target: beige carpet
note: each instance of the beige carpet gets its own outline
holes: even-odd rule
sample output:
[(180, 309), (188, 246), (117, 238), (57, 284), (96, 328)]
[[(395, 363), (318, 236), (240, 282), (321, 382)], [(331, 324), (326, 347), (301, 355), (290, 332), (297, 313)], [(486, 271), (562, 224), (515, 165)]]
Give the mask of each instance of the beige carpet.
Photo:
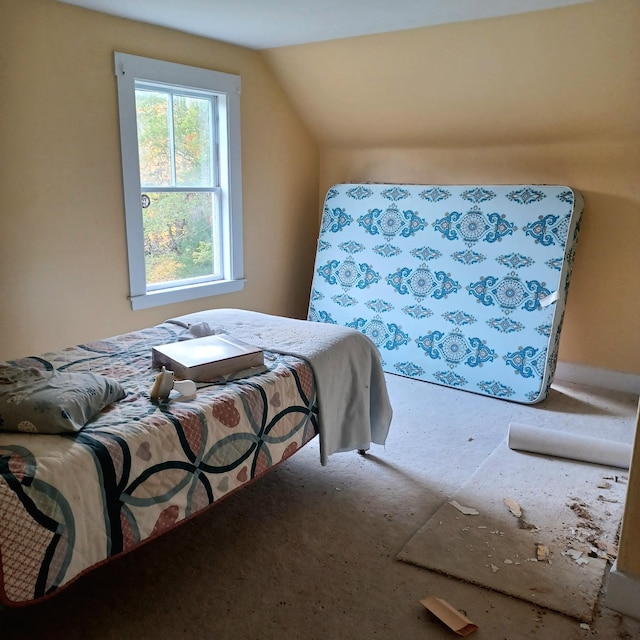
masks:
[[(601, 466), (511, 450), (504, 440), (450, 500), (444, 503), (397, 555), (400, 560), (492, 589), (571, 616), (586, 622), (591, 622), (607, 565), (607, 554), (615, 554), (616, 537), (623, 510), (626, 472)], [(450, 502), (476, 511), (474, 515), (466, 515)]]
[(600, 605), (588, 631), (581, 628), (578, 620), (537, 605), (397, 560), (396, 556), (410, 538), (470, 478), (504, 438), (512, 421), (626, 442), (633, 442), (638, 396), (555, 382), (548, 400), (538, 405), (519, 405), (388, 374), (394, 417), (386, 447), (374, 446), (369, 455), (335, 454), (325, 468), (320, 465), (317, 438), (265, 477), (173, 531), (131, 553), (92, 572), (51, 599), (33, 607), (0, 611), (0, 640), (340, 640), (451, 640), (457, 636), (429, 613), (419, 601), (432, 594), (463, 610), (478, 629), (473, 640), (631, 640), (640, 637), (640, 623)]

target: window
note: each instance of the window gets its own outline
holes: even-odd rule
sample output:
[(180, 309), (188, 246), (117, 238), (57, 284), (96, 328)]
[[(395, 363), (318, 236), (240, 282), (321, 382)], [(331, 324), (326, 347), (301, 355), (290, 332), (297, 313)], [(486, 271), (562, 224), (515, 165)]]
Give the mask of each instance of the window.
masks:
[(117, 78), (131, 301), (133, 310), (237, 291), (243, 289), (242, 218), (239, 102), (240, 80), (238, 76), (115, 52), (115, 70)]

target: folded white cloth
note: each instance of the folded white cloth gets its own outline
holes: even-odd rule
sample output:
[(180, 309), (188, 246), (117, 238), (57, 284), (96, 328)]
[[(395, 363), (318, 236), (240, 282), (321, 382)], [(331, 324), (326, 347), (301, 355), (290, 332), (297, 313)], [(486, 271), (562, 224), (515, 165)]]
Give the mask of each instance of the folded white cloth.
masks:
[(293, 355), (307, 361), (313, 369), (316, 380), (319, 409), (320, 462), (325, 466), (329, 455), (338, 452), (369, 449), (371, 443), (384, 444), (390, 427), (392, 412), (378, 350), (368, 337), (356, 330), (343, 326), (312, 322), (235, 309), (214, 309), (172, 318), (167, 321), (187, 328), (206, 323), (212, 333), (224, 332), (268, 351)]

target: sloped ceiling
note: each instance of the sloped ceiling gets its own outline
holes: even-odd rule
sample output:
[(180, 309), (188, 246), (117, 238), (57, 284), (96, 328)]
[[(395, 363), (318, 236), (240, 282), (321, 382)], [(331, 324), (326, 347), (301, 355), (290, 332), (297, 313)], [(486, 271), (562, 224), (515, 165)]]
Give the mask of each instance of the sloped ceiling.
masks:
[(457, 22), (488, 18), (547, 9), (592, 1), (586, 0), (289, 0), (59, 0), (66, 3), (118, 16), (171, 28), (198, 35), (255, 49), (262, 49), (315, 42)]
[(598, 139), (627, 139), (640, 131), (637, 107), (640, 102), (640, 40), (637, 35), (640, 4), (635, 0), (606, 0), (546, 11), (339, 40), (260, 51), (320, 146), (365, 147), (474, 147), (487, 145), (550, 144)]

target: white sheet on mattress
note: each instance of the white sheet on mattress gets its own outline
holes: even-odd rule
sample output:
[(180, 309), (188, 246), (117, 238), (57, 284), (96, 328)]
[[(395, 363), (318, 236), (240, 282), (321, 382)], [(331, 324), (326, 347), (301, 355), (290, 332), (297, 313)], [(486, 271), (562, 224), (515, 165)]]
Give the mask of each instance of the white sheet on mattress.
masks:
[(319, 407), (319, 427), (321, 463), (325, 465), (330, 454), (368, 448), (372, 442), (381, 445), (385, 443), (392, 416), (392, 412), (378, 350), (368, 337), (357, 330), (342, 326), (316, 323), (236, 309), (215, 309), (179, 316), (168, 321), (185, 327), (205, 321), (214, 332), (225, 331), (231, 335), (269, 351), (294, 355), (309, 362), (316, 377)]

